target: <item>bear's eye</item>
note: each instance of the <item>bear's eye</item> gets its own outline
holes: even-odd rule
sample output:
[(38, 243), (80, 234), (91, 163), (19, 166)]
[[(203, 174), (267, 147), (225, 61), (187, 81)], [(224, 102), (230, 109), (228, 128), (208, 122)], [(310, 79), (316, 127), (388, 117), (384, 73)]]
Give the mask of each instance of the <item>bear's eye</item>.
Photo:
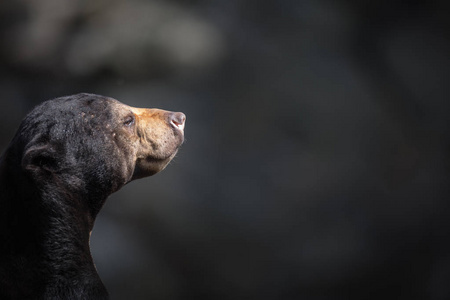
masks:
[(135, 120), (134, 116), (130, 116), (132, 115), (128, 116), (127, 119), (126, 117), (123, 123), (126, 126), (132, 126), (135, 122)]

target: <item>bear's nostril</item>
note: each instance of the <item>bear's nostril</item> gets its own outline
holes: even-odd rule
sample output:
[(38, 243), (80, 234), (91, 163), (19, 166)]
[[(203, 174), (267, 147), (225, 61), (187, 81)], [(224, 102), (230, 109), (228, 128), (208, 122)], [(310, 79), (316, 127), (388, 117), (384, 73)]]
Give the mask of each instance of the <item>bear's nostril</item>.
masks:
[(185, 129), (184, 128), (186, 117), (183, 113), (179, 112), (175, 112), (177, 113), (171, 113), (170, 118), (172, 125), (181, 130)]

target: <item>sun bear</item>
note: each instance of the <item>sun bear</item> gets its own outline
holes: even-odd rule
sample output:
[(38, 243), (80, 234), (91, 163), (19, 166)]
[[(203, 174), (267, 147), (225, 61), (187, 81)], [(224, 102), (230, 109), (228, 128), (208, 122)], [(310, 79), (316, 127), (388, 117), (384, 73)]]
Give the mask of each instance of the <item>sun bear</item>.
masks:
[(95, 219), (108, 196), (132, 180), (152, 175), (164, 169), (176, 154), (184, 139), (185, 114), (178, 112), (172, 112), (156, 109), (144, 109), (127, 106), (112, 98), (91, 94), (79, 94), (46, 101), (39, 105), (26, 116), (8, 147), (0, 159), (0, 299), (108, 299), (108, 294), (96, 271), (90, 252), (89, 240)]

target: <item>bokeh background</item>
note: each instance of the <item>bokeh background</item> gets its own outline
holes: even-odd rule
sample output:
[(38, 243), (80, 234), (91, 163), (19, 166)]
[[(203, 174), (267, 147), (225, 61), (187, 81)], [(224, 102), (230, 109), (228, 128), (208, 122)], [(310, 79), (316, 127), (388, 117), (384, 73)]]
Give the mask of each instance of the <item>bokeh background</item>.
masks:
[(2, 0), (0, 4), (0, 147), (5, 149), (24, 115), (35, 105), (47, 99), (82, 92), (105, 94), (133, 106), (183, 111), (187, 115), (186, 142), (172, 164), (163, 173), (131, 183), (110, 198), (97, 219), (90, 246), (99, 272), (113, 299), (308, 299), (450, 299), (450, 189), (449, 182), (450, 118), (450, 17), (447, 0), (360, 0), (207, 0), (112, 0)]

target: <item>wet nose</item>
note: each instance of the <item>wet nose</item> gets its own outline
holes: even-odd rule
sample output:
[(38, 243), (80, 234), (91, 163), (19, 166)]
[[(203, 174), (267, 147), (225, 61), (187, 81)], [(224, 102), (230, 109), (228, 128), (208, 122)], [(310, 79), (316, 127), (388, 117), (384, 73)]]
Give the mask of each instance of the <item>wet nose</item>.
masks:
[(186, 118), (185, 114), (184, 114), (180, 112), (174, 112), (176, 113), (172, 113), (169, 115), (169, 119), (172, 125), (176, 128), (181, 129), (179, 130), (184, 130), (184, 129)]

